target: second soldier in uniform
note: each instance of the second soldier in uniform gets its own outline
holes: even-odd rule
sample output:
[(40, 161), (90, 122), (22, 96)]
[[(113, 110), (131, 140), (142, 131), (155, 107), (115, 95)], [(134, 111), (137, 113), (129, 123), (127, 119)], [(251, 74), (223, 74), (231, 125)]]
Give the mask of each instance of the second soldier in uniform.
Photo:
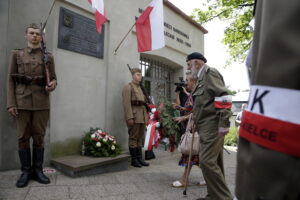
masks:
[(141, 70), (137, 68), (132, 68), (131, 71), (132, 77), (132, 81), (125, 86), (122, 93), (123, 99), (123, 103), (125, 118), (128, 127), (129, 139), (129, 148), (132, 160), (131, 165), (135, 167), (149, 166), (149, 163), (146, 163), (142, 158), (142, 147), (144, 144), (144, 139), (146, 124), (148, 120), (148, 115), (146, 107), (146, 97), (144, 94), (140, 85), (142, 78)]

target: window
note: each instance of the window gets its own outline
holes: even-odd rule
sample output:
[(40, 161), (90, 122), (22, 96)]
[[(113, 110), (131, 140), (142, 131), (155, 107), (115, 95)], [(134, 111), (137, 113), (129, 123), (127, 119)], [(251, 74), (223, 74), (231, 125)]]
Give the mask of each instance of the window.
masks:
[(153, 97), (154, 101), (153, 103), (158, 103), (158, 102), (161, 97), (165, 97), (169, 99), (171, 99), (171, 78), (173, 74), (173, 69), (172, 71), (171, 67), (164, 63), (156, 60), (141, 56), (140, 61), (140, 67), (142, 71), (143, 79), (143, 83), (148, 94), (152, 97)]

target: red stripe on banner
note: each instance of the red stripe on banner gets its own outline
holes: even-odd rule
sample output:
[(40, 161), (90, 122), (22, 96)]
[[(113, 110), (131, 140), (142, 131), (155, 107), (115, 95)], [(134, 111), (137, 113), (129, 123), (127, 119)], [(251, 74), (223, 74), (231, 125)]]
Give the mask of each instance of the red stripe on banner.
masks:
[(230, 102), (226, 102), (214, 101), (214, 107), (216, 108), (231, 109), (232, 105), (232, 103)]
[(92, 5), (92, 1), (90, 0), (87, 1)]
[(141, 52), (148, 51), (152, 50), (152, 44), (151, 31), (150, 14), (153, 9), (154, 8), (149, 6), (146, 9), (137, 20), (136, 23), (136, 31), (138, 43), (138, 52)]
[(156, 131), (155, 133), (156, 129), (155, 123), (152, 122), (151, 124), (150, 139), (149, 137), (148, 149), (146, 150), (152, 150), (153, 148), (153, 142), (154, 138)]
[(267, 148), (280, 152), (294, 156), (300, 157), (300, 125), (283, 121), (253, 113), (245, 110), (244, 109), (242, 117), (242, 122), (240, 126), (239, 133), (240, 137), (242, 137), (250, 141)]
[(101, 33), (102, 29), (102, 25), (105, 24), (106, 20), (106, 17), (101, 14), (101, 13), (96, 10), (95, 15), (96, 20), (96, 24), (97, 32), (100, 33)]

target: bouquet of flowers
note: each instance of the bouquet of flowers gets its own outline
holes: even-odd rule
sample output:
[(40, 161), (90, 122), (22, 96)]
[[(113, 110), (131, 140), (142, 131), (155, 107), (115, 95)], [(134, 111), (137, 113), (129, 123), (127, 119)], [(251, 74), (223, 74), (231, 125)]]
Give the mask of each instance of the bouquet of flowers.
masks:
[(83, 140), (82, 149), (82, 154), (91, 156), (100, 157), (114, 157), (120, 154), (121, 152), (121, 147), (116, 141), (115, 137), (111, 135), (99, 128), (90, 128), (89, 132), (85, 133), (85, 136)]
[(173, 108), (172, 103), (172, 102), (165, 98), (161, 98), (161, 103), (159, 107), (160, 121), (161, 126), (162, 124), (162, 129), (164, 137), (162, 140), (164, 143), (169, 144), (170, 144), (170, 151), (173, 152), (175, 148), (175, 146), (180, 140), (180, 135), (181, 137), (180, 130), (180, 129), (178, 125), (173, 119), (174, 117), (178, 117), (179, 116), (179, 112), (175, 109)]

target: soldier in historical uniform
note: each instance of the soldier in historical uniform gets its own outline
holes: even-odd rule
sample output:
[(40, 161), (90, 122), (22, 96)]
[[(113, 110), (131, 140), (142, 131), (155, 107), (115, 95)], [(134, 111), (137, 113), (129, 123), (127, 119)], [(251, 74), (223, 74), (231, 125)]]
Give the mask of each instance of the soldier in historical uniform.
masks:
[[(42, 38), (41, 34), (41, 30), (35, 23), (26, 28), (25, 37), (27, 40), (27, 47), (23, 49), (18, 49), (11, 52), (10, 62), (8, 72), (7, 95), (7, 107), (8, 111), (15, 119), (17, 128), (19, 155), (22, 173), (16, 184), (17, 187), (26, 187), (30, 179), (34, 179), (41, 183), (46, 184), (50, 183), (50, 181), (43, 173), (44, 143), (44, 137), (49, 117), (49, 108), (50, 104), (49, 99), (49, 93), (55, 89), (57, 84), (53, 57), (49, 54), (50, 62), (50, 84), (46, 86), (45, 73), (45, 68), (43, 64), (43, 55), (41, 49), (41, 42)], [(33, 141), (32, 155), (31, 157), (30, 139), (31, 137)]]
[(220, 200), (230, 200), (233, 198), (226, 184), (225, 179), (223, 161), (223, 153), (224, 135), (228, 133), (230, 123), (229, 119), (231, 115), (231, 96), (229, 96), (222, 76), (216, 69), (206, 65), (206, 58), (200, 53), (195, 52), (187, 56), (187, 60), (188, 70), (191, 70), (193, 75), (198, 76), (198, 79), (196, 87), (192, 93), (194, 99), (193, 114), (195, 124), (197, 130), (200, 135), (200, 143), (201, 147), (200, 156), (200, 164), (207, 187), (207, 196), (199, 199)]
[(250, 71), (251, 89), (249, 101), (247, 108), (243, 113), (241, 125), (239, 131), (240, 136), (239, 141), (236, 181), (236, 195), (239, 200), (300, 200), (300, 77), (300, 25), (299, 21), (300, 17), (300, 0), (295, 0), (285, 1), (277, 0), (267, 1), (261, 0), (257, 0), (255, 18), (255, 28), (252, 49), (252, 59), (249, 55), (250, 65)]
[(146, 163), (142, 158), (142, 146), (144, 145), (145, 133), (146, 124), (148, 120), (148, 114), (146, 108), (146, 97), (143, 92), (140, 85), (142, 78), (141, 70), (137, 68), (131, 68), (132, 78), (132, 82), (128, 83), (123, 89), (122, 95), (123, 97), (123, 105), (126, 123), (127, 123), (129, 136), (129, 148), (132, 159), (131, 165), (135, 167), (149, 166), (149, 163)]

